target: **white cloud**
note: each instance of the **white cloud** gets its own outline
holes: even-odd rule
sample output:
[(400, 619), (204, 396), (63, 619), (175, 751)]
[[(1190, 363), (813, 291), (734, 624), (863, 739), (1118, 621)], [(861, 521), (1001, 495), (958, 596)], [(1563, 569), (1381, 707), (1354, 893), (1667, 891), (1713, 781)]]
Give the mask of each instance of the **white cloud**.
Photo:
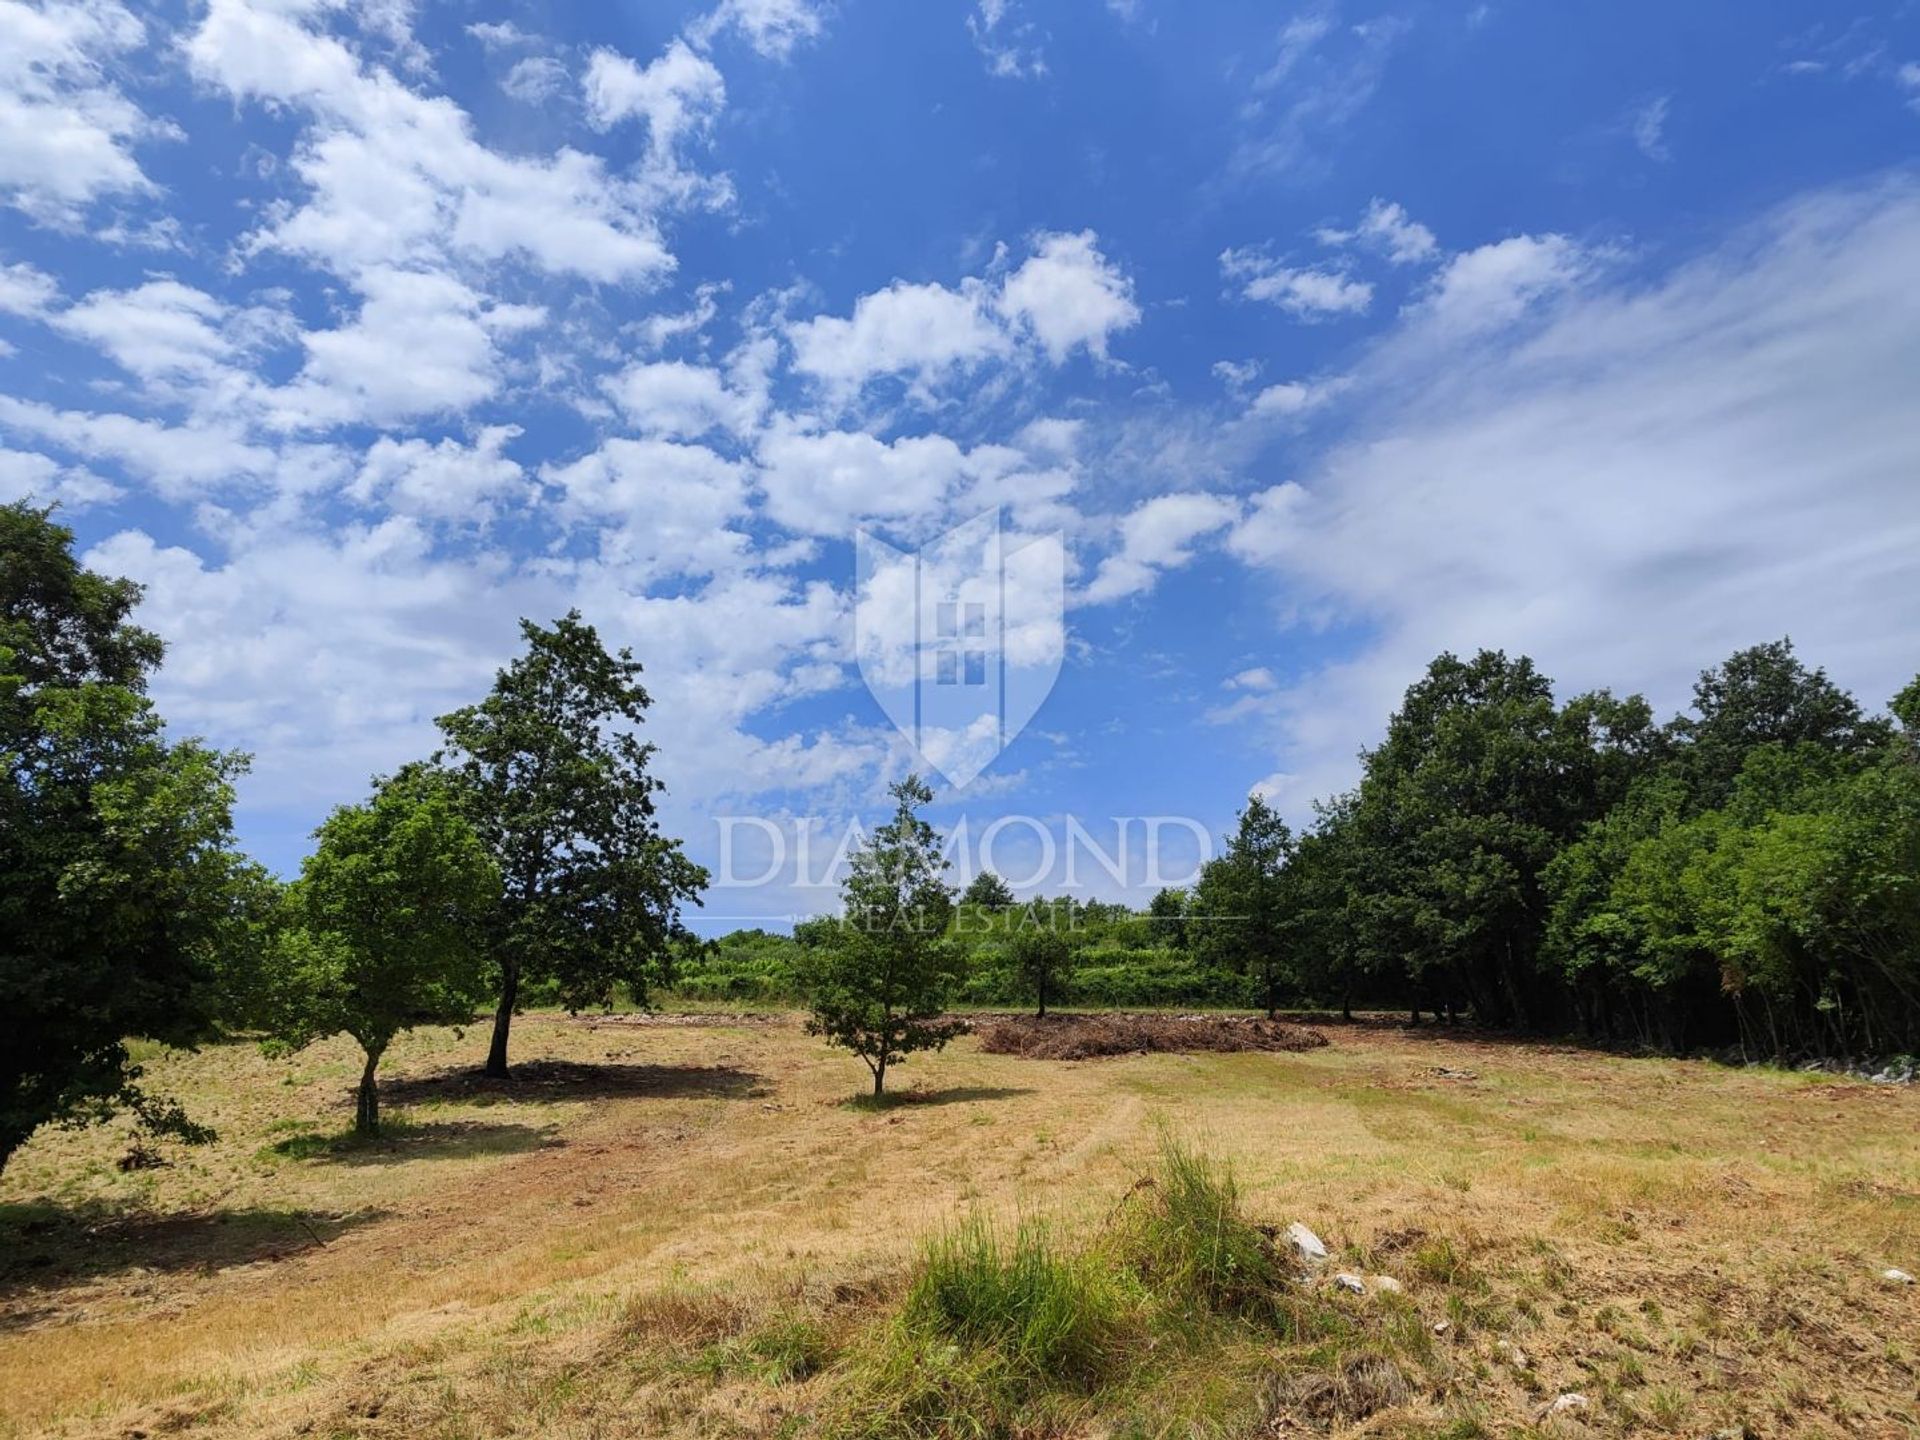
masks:
[(969, 279), (956, 290), (932, 283), (918, 284), (896, 281), (889, 288), (858, 297), (851, 318), (824, 315), (790, 325), (786, 333), (794, 349), (794, 369), (848, 395), (876, 377), (907, 374), (926, 387), (953, 370), (962, 370), (1009, 351), (1011, 343), (990, 312), (991, 298), (982, 282)]
[(1121, 549), (1103, 560), (1083, 596), (1087, 603), (1105, 603), (1150, 590), (1162, 572), (1189, 564), (1194, 557), (1191, 546), (1198, 540), (1226, 529), (1240, 517), (1240, 503), (1228, 497), (1197, 493), (1163, 495), (1146, 501), (1123, 518), (1120, 524)]
[(95, 346), (130, 372), (145, 379), (201, 377), (218, 368), (234, 353), (234, 346), (221, 330), (228, 313), (227, 306), (204, 292), (170, 279), (155, 279), (126, 291), (94, 291), (60, 315), (55, 322), (58, 328)]
[(114, 485), (83, 467), (65, 466), (42, 454), (15, 450), (0, 445), (0, 503), (28, 500), (38, 504), (57, 504), (67, 509), (76, 510), (117, 499), (122, 492)]
[(657, 162), (669, 163), (683, 137), (706, 131), (725, 105), (725, 85), (718, 68), (683, 42), (675, 40), (662, 55), (643, 68), (627, 57), (605, 48), (594, 51), (582, 84), (589, 122), (597, 129), (606, 130), (631, 117), (646, 121), (650, 150)]
[(383, 69), (367, 69), (339, 39), (307, 30), (293, 16), (257, 0), (211, 0), (206, 17), (183, 45), (195, 77), (236, 97), (307, 110), (314, 119), (293, 159), (292, 168), (311, 193), (305, 205), (272, 216), (250, 239), (251, 249), (272, 248), (302, 256), (351, 280), (370, 267), (445, 265), (453, 258), (524, 261), (548, 272), (603, 282), (649, 281), (671, 270), (674, 263), (658, 233), (661, 204), (697, 196), (678, 175), (615, 178), (597, 158), (566, 148), (547, 159), (502, 155), (475, 141), (467, 114), (447, 98), (416, 95)]
[(1359, 244), (1382, 253), (1393, 265), (1421, 264), (1435, 257), (1438, 247), (1435, 235), (1428, 227), (1413, 220), (1401, 205), (1375, 197), (1356, 226), (1349, 230), (1323, 228), (1315, 233), (1323, 244), (1335, 246)]
[(1786, 634), (1874, 703), (1912, 676), (1914, 656), (1887, 638), (1920, 632), (1920, 432), (1911, 424), (1912, 376), (1920, 370), (1920, 192), (1904, 182), (1867, 192), (1815, 195), (1647, 288), (1595, 287), (1567, 298), (1534, 332), (1452, 332), (1455, 349), (1437, 350), (1417, 315), (1360, 374), (1364, 416), (1353, 438), (1259, 499), (1230, 541), (1237, 554), (1274, 572), (1288, 614), (1364, 627), (1375, 637), (1354, 656), (1274, 695), (1266, 706), (1286, 768), (1302, 775), (1301, 800), (1351, 781), (1354, 739), (1376, 733), (1404, 687), (1441, 648), (1499, 647), (1532, 654), (1568, 693), (1596, 685), (1645, 690), (1661, 709), (1684, 703), (1692, 672), (1741, 646)]
[(1253, 399), (1247, 409), (1248, 416), (1255, 419), (1293, 419), (1310, 413), (1326, 405), (1344, 386), (1340, 381), (1307, 382), (1286, 381), (1264, 387)]
[(118, 0), (52, 0), (39, 4), (0, 0), (0, 195), (38, 221), (65, 226), (77, 225), (86, 207), (102, 196), (150, 193), (154, 188), (132, 153), (137, 140), (176, 135), (171, 126), (151, 120), (106, 77), (109, 65), (145, 44), (145, 25)]
[(59, 285), (53, 278), (31, 264), (20, 262), (0, 266), (0, 312), (31, 318), (42, 318), (59, 297)]
[(470, 446), (450, 437), (432, 443), (417, 437), (402, 440), (383, 435), (368, 449), (346, 493), (365, 504), (376, 503), (397, 514), (428, 521), (468, 522), (482, 529), (494, 519), (498, 502), (527, 493), (529, 485), (522, 467), (503, 453), (505, 445), (522, 433), (518, 425), (483, 426)]
[(753, 49), (766, 58), (785, 60), (799, 43), (818, 38), (825, 27), (821, 7), (810, 0), (723, 0), (722, 4), (690, 25), (687, 32), (695, 42), (704, 46), (723, 30), (734, 29)]
[(678, 361), (636, 363), (602, 381), (602, 389), (630, 422), (646, 434), (693, 440), (718, 429), (744, 435), (756, 425), (762, 408), (762, 398), (734, 390), (720, 372), (709, 367)]
[[(269, 481), (294, 478), (280, 450), (251, 441), (241, 428), (229, 422), (197, 422), (180, 426), (122, 415), (56, 409), (39, 403), (0, 394), (0, 427), (95, 461), (114, 463), (154, 487), (165, 499), (186, 500), (231, 487), (265, 490)], [(309, 474), (325, 453), (317, 447), (304, 452), (299, 474)]]
[(1635, 111), (1631, 120), (1631, 130), (1636, 146), (1645, 157), (1658, 163), (1671, 160), (1671, 151), (1665, 139), (1665, 131), (1671, 103), (1671, 96), (1663, 95), (1653, 99)]
[(1033, 79), (1045, 76), (1048, 70), (1037, 29), (1032, 22), (1019, 19), (1016, 14), (1017, 0), (978, 0), (966, 21), (968, 31), (992, 75), (1012, 79)]
[(268, 398), (274, 424), (298, 428), (358, 422), (383, 424), (418, 416), (464, 411), (494, 394), (502, 378), (495, 342), (540, 323), (542, 312), (524, 307), (495, 305), (457, 280), (440, 272), (378, 268), (363, 273), (358, 285), (367, 298), (353, 321), (338, 328), (304, 334), (307, 360), (298, 378)]
[(510, 21), (476, 22), (465, 26), (465, 32), (477, 40), (489, 51), (517, 48), (536, 43), (535, 38), (522, 31)]
[(1084, 346), (1096, 359), (1106, 360), (1109, 336), (1138, 324), (1141, 313), (1132, 296), (1132, 282), (1098, 250), (1096, 235), (1091, 230), (1077, 233), (1051, 233), (1035, 236), (1033, 255), (1005, 280), (997, 303), (1000, 312), (1026, 326), (1058, 365), (1073, 349)]
[(637, 585), (678, 575), (708, 575), (736, 564), (749, 548), (749, 538), (731, 525), (746, 518), (748, 507), (747, 467), (699, 446), (664, 441), (616, 438), (572, 464), (547, 467), (542, 478), (565, 491), (564, 513), (571, 521), (591, 523), (597, 529), (600, 559)]
[(1278, 688), (1279, 683), (1271, 670), (1265, 667), (1254, 667), (1242, 671), (1228, 678), (1223, 684), (1223, 688), (1247, 690), (1258, 692), (1267, 692)]
[(1332, 6), (1325, 6), (1293, 16), (1279, 32), (1273, 64), (1254, 79), (1252, 96), (1241, 111), (1245, 134), (1229, 166), (1231, 174), (1322, 171), (1328, 166), (1330, 151), (1342, 132), (1368, 105), (1380, 87), (1391, 52), (1409, 23), (1391, 16), (1351, 25), (1337, 24)]
[[(813, 435), (779, 428), (763, 440), (758, 451), (768, 516), (791, 531), (845, 539), (864, 521), (914, 522), (942, 513), (949, 498), (982, 468), (957, 443), (942, 435), (905, 437), (889, 443), (864, 432), (842, 430)], [(1019, 457), (997, 457), (1004, 470)]]
[(1510, 324), (1539, 301), (1573, 287), (1592, 273), (1601, 258), (1561, 234), (1516, 236), (1455, 255), (1438, 272), (1431, 287), (1412, 309), (1430, 326), (1447, 334), (1466, 334)]
[(1042, 232), (1032, 237), (1032, 254), (994, 286), (981, 277), (965, 277), (957, 287), (901, 281), (858, 298), (850, 318), (824, 315), (787, 325), (786, 335), (794, 350), (794, 370), (820, 381), (838, 400), (850, 400), (870, 381), (884, 376), (907, 376), (923, 396), (942, 381), (968, 372), (986, 361), (1011, 357), (1024, 341), (1034, 342), (1052, 363), (1059, 364), (1078, 348), (1104, 362), (1111, 336), (1139, 322), (1130, 279), (1101, 253), (1093, 231), (1075, 233)]
[(536, 106), (543, 105), (565, 91), (570, 83), (570, 74), (562, 62), (552, 56), (526, 56), (515, 62), (501, 82), (501, 88), (506, 94), (522, 103)]
[(1246, 299), (1272, 304), (1295, 317), (1310, 321), (1363, 313), (1372, 305), (1373, 285), (1351, 279), (1337, 271), (1311, 267), (1291, 268), (1256, 250), (1243, 248), (1224, 251), (1220, 258), (1222, 272)]

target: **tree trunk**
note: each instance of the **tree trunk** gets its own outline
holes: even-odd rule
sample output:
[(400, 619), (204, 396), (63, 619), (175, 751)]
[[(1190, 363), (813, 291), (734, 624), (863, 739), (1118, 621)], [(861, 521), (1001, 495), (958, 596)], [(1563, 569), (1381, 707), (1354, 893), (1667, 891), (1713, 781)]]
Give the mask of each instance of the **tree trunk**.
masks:
[(1277, 978), (1273, 969), (1269, 968), (1265, 974), (1267, 1007), (1267, 1017), (1270, 1021), (1277, 1019)]
[(874, 1084), (873, 1095), (877, 1100), (883, 1096), (886, 1063), (884, 1056), (872, 1069)]
[(489, 1053), (484, 1072), (490, 1078), (507, 1079), (509, 1074), (507, 1055), (511, 1022), (517, 1003), (518, 973), (517, 963), (502, 963), (502, 990), (495, 1016)]
[(364, 1138), (376, 1137), (379, 1132), (379, 1108), (376, 1071), (382, 1049), (368, 1049), (362, 1075), (358, 1086), (355, 1128), (356, 1134)]
[(1038, 982), (1038, 1005), (1037, 1018), (1044, 1018), (1046, 1014), (1047, 996), (1046, 982), (1044, 976)]

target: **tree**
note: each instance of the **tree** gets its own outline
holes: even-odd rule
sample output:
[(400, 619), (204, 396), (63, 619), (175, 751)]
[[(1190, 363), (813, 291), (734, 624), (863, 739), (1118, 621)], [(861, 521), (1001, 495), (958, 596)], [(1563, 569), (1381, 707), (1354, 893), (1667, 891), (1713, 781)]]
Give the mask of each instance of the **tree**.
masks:
[(1185, 948), (1188, 943), (1187, 916), (1190, 896), (1184, 889), (1168, 887), (1157, 891), (1151, 899), (1148, 908), (1149, 924), (1148, 931), (1154, 943), (1172, 948)]
[(1887, 741), (1892, 731), (1884, 720), (1866, 717), (1854, 697), (1831, 682), (1822, 669), (1808, 670), (1795, 655), (1790, 638), (1739, 650), (1717, 667), (1701, 672), (1694, 690), (1694, 716), (1676, 718), (1671, 728), (1684, 743), (1685, 769), (1701, 807), (1718, 806), (1728, 798), (1749, 753), (1760, 746), (1811, 744), (1842, 754), (1859, 755)]
[(1071, 900), (1050, 901), (1034, 899), (1011, 916), (1012, 931), (1008, 944), (1008, 956), (1026, 991), (1036, 997), (1038, 1016), (1045, 1018), (1049, 997), (1059, 997), (1067, 989), (1077, 956), (1073, 932), (1073, 906)]
[(0, 1166), (43, 1123), (98, 1120), (129, 1107), (148, 1125), (192, 1139), (208, 1136), (174, 1105), (145, 1093), (124, 1041), (135, 1036), (185, 1048), (218, 1033), (233, 967), (242, 962), (249, 918), (272, 885), (232, 848), (233, 781), (246, 769), (245, 756), (211, 750), (195, 740), (170, 741), (145, 689), (164, 652), (160, 638), (130, 622), (141, 587), (81, 569), (72, 554), (74, 535), (45, 509), (18, 502), (0, 507), (0, 877)]
[(967, 886), (961, 897), (961, 903), (990, 911), (1003, 911), (1011, 909), (1015, 903), (1015, 897), (1011, 889), (1001, 877), (989, 870), (982, 870)]
[(1250, 795), (1224, 853), (1204, 865), (1189, 912), (1195, 926), (1196, 945), (1214, 966), (1257, 978), (1270, 1017), (1277, 1016), (1281, 981), (1289, 974), (1289, 915), (1283, 875), (1294, 846), (1290, 828), (1260, 795)]
[(337, 808), (315, 833), (319, 843), (288, 896), (289, 925), (271, 948), (268, 1026), (276, 1049), (296, 1050), (335, 1032), (350, 1034), (363, 1049), (364, 1064), (358, 1088), (355, 1129), (363, 1137), (379, 1133), (377, 1067), (395, 1035), (419, 1025), (465, 1023), (487, 994), (485, 966), (477, 941), (499, 892), (499, 872), (441, 776), (416, 770), (380, 785), (367, 803)]
[(932, 800), (932, 792), (916, 774), (889, 787), (897, 805), (891, 822), (879, 827), (853, 857), (843, 889), (843, 912), (828, 942), (803, 951), (803, 981), (812, 1011), (807, 1030), (857, 1054), (871, 1071), (874, 1097), (883, 1095), (887, 1069), (915, 1051), (943, 1048), (956, 1029), (941, 1018), (961, 977), (964, 954), (945, 934), (953, 913), (952, 891), (942, 878), (947, 866), (936, 830), (916, 813)]
[(485, 1073), (505, 1078), (511, 1020), (531, 979), (551, 982), (568, 1009), (605, 1005), (623, 983), (644, 1004), (647, 983), (685, 932), (679, 907), (697, 899), (708, 878), (658, 826), (654, 798), (664, 786), (647, 770), (655, 748), (635, 735), (650, 703), (629, 650), (609, 655), (594, 629), (572, 611), (550, 629), (522, 620), (527, 650), (499, 673), (487, 699), (438, 719), (447, 744), (434, 760), (462, 783), (463, 810), (496, 862), (502, 888), (488, 947), (496, 972), (497, 1006)]

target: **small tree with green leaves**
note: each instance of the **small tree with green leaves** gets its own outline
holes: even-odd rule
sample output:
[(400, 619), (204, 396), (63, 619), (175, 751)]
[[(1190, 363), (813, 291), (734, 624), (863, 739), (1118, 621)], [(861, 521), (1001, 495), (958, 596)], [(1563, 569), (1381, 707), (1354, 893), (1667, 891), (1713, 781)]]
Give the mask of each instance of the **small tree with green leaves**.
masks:
[(1277, 1015), (1280, 985), (1291, 978), (1290, 920), (1284, 872), (1295, 846), (1288, 826), (1260, 795), (1252, 794), (1222, 855), (1204, 865), (1189, 913), (1199, 923), (1195, 940), (1205, 958), (1218, 967), (1256, 979), (1270, 1018)]
[(1027, 993), (1036, 997), (1038, 1017), (1045, 1017), (1049, 1000), (1061, 998), (1069, 987), (1078, 954), (1072, 900), (1035, 900), (1015, 911), (1010, 921), (1012, 928), (1007, 954)]
[(486, 700), (438, 718), (448, 744), (436, 761), (460, 781), (463, 809), (498, 865), (502, 891), (488, 945), (498, 1000), (485, 1073), (506, 1078), (511, 1021), (528, 980), (550, 981), (570, 1010), (606, 1004), (622, 984), (640, 1002), (685, 932), (680, 907), (697, 899), (709, 877), (657, 823), (655, 801), (663, 785), (648, 769), (655, 747), (637, 736), (651, 700), (639, 682), (641, 667), (625, 649), (609, 654), (595, 630), (574, 611), (547, 628), (522, 620), (526, 650), (499, 673)]
[(961, 896), (961, 904), (976, 906), (989, 911), (1007, 911), (1016, 904), (1013, 892), (1004, 879), (990, 870), (982, 870), (968, 885)]
[(395, 1036), (418, 1025), (466, 1023), (487, 994), (485, 959), (475, 941), (499, 892), (497, 868), (444, 782), (416, 771), (382, 784), (367, 803), (337, 808), (316, 833), (319, 845), (288, 894), (288, 925), (275, 939), (270, 963), (273, 982), (264, 1001), (272, 1048), (292, 1051), (334, 1033), (349, 1033), (365, 1053), (354, 1126), (361, 1137), (379, 1133), (377, 1066)]
[(878, 829), (854, 856), (843, 889), (844, 912), (825, 941), (804, 951), (803, 977), (812, 1010), (807, 1030), (855, 1053), (870, 1068), (875, 1098), (883, 1096), (887, 1069), (913, 1052), (944, 1047), (957, 1028), (941, 1018), (960, 979), (965, 953), (945, 935), (953, 912), (952, 891), (943, 878), (947, 865), (937, 831), (916, 812), (932, 800), (931, 790), (914, 774), (889, 788), (897, 803), (893, 819)]

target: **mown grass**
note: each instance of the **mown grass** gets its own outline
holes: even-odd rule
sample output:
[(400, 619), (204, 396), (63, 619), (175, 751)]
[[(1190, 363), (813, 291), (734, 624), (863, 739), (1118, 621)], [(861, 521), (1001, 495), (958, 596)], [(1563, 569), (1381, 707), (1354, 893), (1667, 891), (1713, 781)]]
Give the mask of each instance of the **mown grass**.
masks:
[[(1602, 1436), (1920, 1432), (1914, 1293), (1879, 1281), (1884, 1266), (1920, 1267), (1920, 1094), (1840, 1081), (1358, 1027), (1311, 1055), (1138, 1056), (1066, 1065), (987, 1055), (965, 1040), (902, 1069), (904, 1104), (847, 1107), (864, 1075), (786, 1020), (720, 1015), (652, 1028), (527, 1016), (515, 1038), (529, 1078), (515, 1087), (470, 1085), (484, 1037), (417, 1031), (390, 1056), (392, 1143), (340, 1148), (357, 1067), (349, 1044), (270, 1063), (248, 1046), (149, 1057), (151, 1075), (222, 1134), (160, 1169), (120, 1171), (123, 1129), (42, 1134), (0, 1176), (0, 1435), (413, 1436), (804, 1437), (894, 1424), (894, 1433), (1231, 1437), (1359, 1428), (1380, 1437), (1515, 1436), (1562, 1390), (1589, 1397), (1581, 1425)], [(1264, 1279), (1274, 1229), (1299, 1219), (1327, 1240), (1334, 1268), (1398, 1279), (1404, 1292), (1352, 1295), (1300, 1282), (1284, 1250), (1275, 1286)], [(1094, 1295), (1117, 1365), (1036, 1366), (1029, 1357), (1081, 1331), (1062, 1294)], [(1158, 1115), (1199, 1138), (1186, 1179), (1160, 1150)], [(880, 1383), (904, 1355), (940, 1377), (929, 1399)]]

